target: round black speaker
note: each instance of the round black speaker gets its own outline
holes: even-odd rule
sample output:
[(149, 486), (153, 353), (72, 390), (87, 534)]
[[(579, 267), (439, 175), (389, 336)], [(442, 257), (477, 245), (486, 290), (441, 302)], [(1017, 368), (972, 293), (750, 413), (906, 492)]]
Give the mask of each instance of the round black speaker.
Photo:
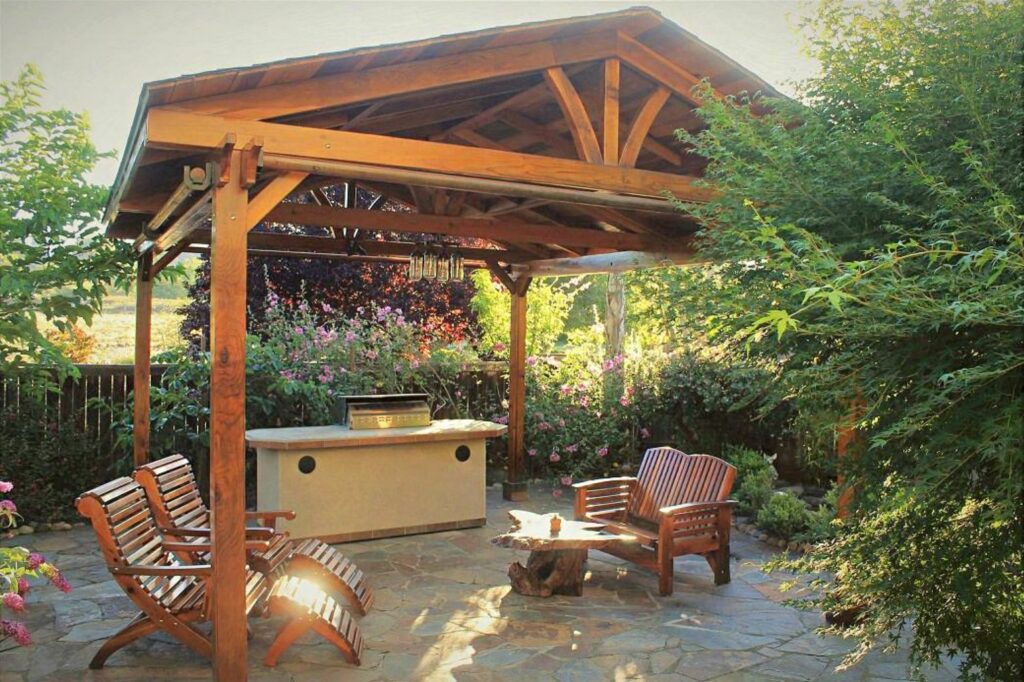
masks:
[(298, 465), (299, 471), (305, 474), (310, 474), (316, 469), (316, 461), (314, 457), (306, 455), (300, 458)]
[(455, 455), (456, 459), (460, 462), (465, 462), (470, 459), (471, 453), (470, 448), (466, 445), (459, 445), (455, 451)]

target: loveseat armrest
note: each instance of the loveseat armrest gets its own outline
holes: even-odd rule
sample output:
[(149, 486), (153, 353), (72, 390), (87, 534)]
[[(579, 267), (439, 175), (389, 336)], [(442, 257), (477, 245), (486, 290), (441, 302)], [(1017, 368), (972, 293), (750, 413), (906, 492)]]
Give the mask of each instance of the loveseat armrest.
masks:
[(629, 504), (632, 493), (637, 484), (637, 477), (613, 477), (582, 482), (572, 485), (575, 490), (574, 518), (581, 519), (599, 517), (606, 517), (611, 518), (620, 514), (624, 514)]
[(659, 535), (663, 541), (668, 538), (676, 539), (706, 535), (716, 535), (728, 542), (732, 516), (732, 510), (738, 503), (734, 500), (724, 500), (720, 501), (702, 501), (669, 506), (658, 509), (661, 516)]
[(212, 566), (208, 564), (193, 564), (191, 565), (140, 565), (124, 566), (116, 565), (107, 567), (112, 575), (120, 575), (182, 577), (187, 576), (206, 577), (212, 575)]

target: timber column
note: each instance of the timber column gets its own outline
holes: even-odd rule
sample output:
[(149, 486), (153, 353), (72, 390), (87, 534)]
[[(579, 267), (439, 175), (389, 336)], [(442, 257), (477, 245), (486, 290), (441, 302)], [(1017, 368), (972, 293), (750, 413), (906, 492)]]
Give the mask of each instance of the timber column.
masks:
[(211, 244), (211, 281), (210, 285), (211, 351), (210, 488), (212, 512), (212, 533), (213, 647), (215, 680), (237, 682), (247, 679), (247, 654), (245, 512), (245, 366), (248, 194), (241, 180), (241, 152), (232, 148), (222, 156), (223, 168), (213, 190), (213, 220)]
[(527, 314), (527, 290), (531, 281), (530, 277), (522, 276), (512, 282), (510, 289), (511, 297), (510, 349), (509, 360), (509, 406), (507, 479), (503, 485), (503, 496), (505, 500), (519, 501), (526, 500), (528, 496), (525, 472), (525, 385)]
[(134, 355), (133, 402), (133, 463), (136, 468), (148, 462), (150, 446), (151, 333), (152, 315), (153, 283), (152, 271), (153, 256), (150, 248), (138, 260), (135, 343)]

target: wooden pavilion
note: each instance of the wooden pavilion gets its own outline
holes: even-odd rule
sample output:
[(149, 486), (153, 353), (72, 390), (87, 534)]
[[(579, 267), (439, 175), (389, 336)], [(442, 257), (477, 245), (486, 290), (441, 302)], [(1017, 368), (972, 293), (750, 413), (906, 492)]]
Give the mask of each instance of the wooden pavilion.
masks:
[[(706, 201), (710, 192), (696, 183), (706, 162), (675, 142), (674, 130), (700, 128), (694, 86), (706, 79), (717, 97), (773, 89), (755, 75), (649, 8), (636, 8), (618, 12), (486, 30), (382, 47), (359, 49), (187, 76), (145, 84), (105, 216), (109, 237), (133, 240), (139, 261), (135, 366), (134, 463), (143, 464), (149, 457), (150, 333), (153, 277), (184, 251), (208, 253), (211, 260), (211, 503), (213, 511), (214, 669), (218, 680), (246, 679), (244, 508), (246, 275), (248, 255), (404, 262), (417, 247), (414, 241), (363, 238), (367, 231), (482, 239), (488, 246), (461, 249), (469, 267), (488, 267), (512, 296), (507, 499), (523, 496), (526, 300), (532, 277), (592, 272), (613, 272), (690, 260), (696, 223), (674, 207), (667, 196), (688, 202)], [(407, 213), (355, 208), (356, 187), (408, 207)], [(264, 222), (331, 228), (328, 237), (253, 231)], [(341, 187), (345, 202), (328, 201), (323, 189)]]

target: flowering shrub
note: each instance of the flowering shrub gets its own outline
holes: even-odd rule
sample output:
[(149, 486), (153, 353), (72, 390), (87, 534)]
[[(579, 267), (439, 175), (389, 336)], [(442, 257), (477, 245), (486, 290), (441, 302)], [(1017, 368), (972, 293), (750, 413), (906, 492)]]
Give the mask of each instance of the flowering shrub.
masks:
[(657, 360), (652, 353), (619, 356), (602, 362), (603, 342), (599, 328), (571, 331), (569, 349), (561, 358), (529, 356), (527, 360), (526, 446), (530, 470), (535, 476), (550, 476), (559, 484), (567, 486), (578, 480), (630, 471), (634, 468), (650, 435), (635, 395), (644, 379), (644, 369)]
[[(425, 323), (410, 322), (399, 308), (371, 306), (358, 308), (355, 317), (342, 315), (323, 302), (317, 309), (302, 300), (295, 306), (282, 301), (272, 292), (268, 295), (266, 319), (247, 338), (246, 393), (246, 424), (248, 428), (298, 426), (331, 423), (335, 397), (345, 394), (423, 392), (431, 394), (435, 411), (451, 416), (467, 416), (470, 405), (460, 390), (460, 377), (466, 362), (476, 359), (465, 343), (445, 344), (437, 341)], [(170, 366), (151, 392), (151, 453), (155, 458), (179, 451), (191, 457), (201, 473), (209, 450), (209, 390), (210, 362), (208, 353), (178, 350), (158, 358)], [(132, 421), (129, 409), (118, 419), (118, 445), (125, 451), (130, 450)]]
[[(23, 647), (31, 644), (31, 636), (26, 626), (22, 623), (5, 617), (6, 613), (19, 614), (27, 610), (25, 596), (31, 588), (29, 580), (33, 578), (45, 577), (56, 587), (63, 592), (67, 593), (71, 591), (71, 586), (57, 568), (46, 561), (44, 557), (23, 547), (0, 547), (0, 642), (10, 638)], [(8, 530), (16, 526), (20, 517), (15, 503), (9, 499), (0, 499), (0, 531)], [(0, 480), (0, 494), (10, 493), (14, 486), (10, 482)]]

